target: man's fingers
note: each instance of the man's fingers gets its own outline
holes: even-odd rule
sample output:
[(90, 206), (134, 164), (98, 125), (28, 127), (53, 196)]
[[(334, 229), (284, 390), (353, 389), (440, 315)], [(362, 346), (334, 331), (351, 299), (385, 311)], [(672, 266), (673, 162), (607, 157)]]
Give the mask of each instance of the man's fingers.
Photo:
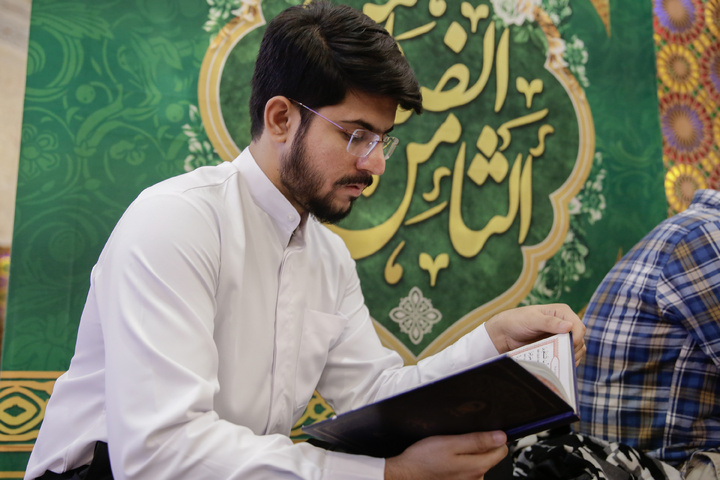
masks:
[(554, 304), (545, 306), (548, 308), (544, 312), (548, 317), (548, 331), (559, 333), (563, 333), (572, 332), (576, 366), (580, 362), (586, 352), (586, 348), (584, 339), (586, 328), (577, 314), (565, 304)]
[(472, 439), (480, 450), (481, 451), (485, 451), (505, 445), (507, 441), (507, 435), (502, 431), (493, 431), (491, 432), (479, 432), (468, 434), (474, 438)]
[(458, 460), (464, 459), (467, 469), (479, 469), (475, 471), (484, 473), (497, 464), (508, 455), (507, 438), (503, 431), (496, 431), (494, 432), (479, 432), (462, 435), (457, 435), (455, 439), (458, 450), (455, 450)]
[(411, 478), (415, 480), (424, 479), (475, 479), (482, 478), (486, 472), (508, 455), (507, 438), (503, 431), (496, 432), (482, 432), (459, 435), (448, 435), (428, 437), (412, 445), (400, 455), (386, 460), (385, 469), (385, 478), (393, 480)]
[(580, 319), (577, 315), (568, 305), (564, 304), (557, 303), (555, 304), (548, 304), (544, 306), (546, 314), (562, 319), (567, 320), (573, 322)]
[(454, 448), (455, 454), (476, 454), (485, 453), (503, 446), (507, 443), (507, 438), (504, 432), (500, 431), (494, 431), (492, 432), (475, 432), (467, 434), (457, 435), (451, 436), (455, 443)]
[[(550, 304), (544, 306), (543, 313), (548, 316), (548, 326), (556, 333), (565, 333), (576, 329), (582, 322), (575, 312), (567, 305), (563, 304)], [(574, 330), (572, 334), (576, 334)]]
[(576, 366), (579, 365), (582, 359), (585, 355), (587, 350), (585, 345), (584, 343), (579, 347), (575, 346), (575, 362)]
[(585, 327), (579, 317), (567, 304), (550, 304), (520, 307), (498, 313), (485, 323), (486, 330), (498, 352), (503, 353), (513, 349), (555, 334), (572, 332), (576, 352), (584, 352), (584, 343)]

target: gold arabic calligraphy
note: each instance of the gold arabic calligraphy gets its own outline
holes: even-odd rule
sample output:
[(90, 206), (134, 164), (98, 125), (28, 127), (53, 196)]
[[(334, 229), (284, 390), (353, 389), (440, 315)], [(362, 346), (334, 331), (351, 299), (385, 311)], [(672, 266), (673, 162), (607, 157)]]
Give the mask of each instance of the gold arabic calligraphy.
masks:
[[(532, 162), (544, 153), (547, 137), (555, 132), (553, 126), (545, 122), (549, 112), (547, 108), (532, 112), (533, 97), (543, 92), (543, 82), (539, 79), (516, 78), (515, 88), (523, 98), (528, 113), (503, 123), (495, 129), (485, 124), (474, 145), (469, 147), (465, 141), (460, 141), (463, 128), (460, 121), (450, 110), (471, 103), (485, 90), (493, 70), (495, 74), (495, 112), (501, 112), (507, 98), (510, 84), (509, 65), (510, 61), (509, 28), (503, 30), (496, 45), (496, 26), (489, 21), (482, 40), (483, 50), (482, 70), (472, 85), (470, 68), (461, 63), (454, 64), (443, 73), (434, 88), (422, 87), (424, 109), (431, 112), (449, 112), (442, 123), (425, 143), (410, 142), (405, 149), (407, 164), (407, 179), (401, 201), (392, 215), (380, 224), (359, 231), (335, 226), (328, 226), (344, 239), (353, 257), (358, 260), (375, 254), (391, 241), (401, 227), (425, 221), (448, 209), (449, 215), (449, 235), (453, 249), (462, 257), (471, 258), (477, 256), (492, 235), (505, 233), (519, 217), (518, 245), (525, 241), (530, 227), (532, 215)], [(508, 191), (508, 209), (506, 213), (493, 216), (481, 230), (473, 230), (467, 226), (462, 215), (462, 187), (466, 177), (480, 187), (489, 179), (499, 184), (507, 179)], [(458, 144), (458, 151), (452, 170), (446, 166), (437, 167), (433, 173), (433, 190), (421, 194), (428, 207), (422, 213), (406, 218), (414, 197), (419, 170), (433, 155), (440, 144)], [(387, 30), (400, 42), (427, 34), (438, 26), (434, 21), (399, 34), (393, 32), (396, 7), (414, 7), (418, 0), (391, 0), (383, 5), (366, 4), (363, 11), (379, 23), (384, 22)], [(513, 129), (537, 124), (537, 144), (528, 149), (527, 155), (518, 153), (511, 166), (504, 153), (511, 143)], [(419, 255), (418, 266), (430, 274), (430, 285), (435, 287), (439, 270), (449, 267), (450, 260), (446, 252), (434, 257), (424, 252)], [(479, 21), (489, 18), (488, 5), (473, 6), (468, 2), (461, 2), (460, 13), (467, 20), (471, 34), (477, 33)], [(394, 284), (402, 280), (403, 270), (397, 259), (405, 245), (403, 240), (394, 248), (385, 264), (384, 277), (387, 283)], [(452, 22), (444, 36), (444, 44), (456, 53), (461, 52), (469, 34), (459, 22)], [(429, 3), (429, 13), (436, 18), (445, 14), (448, 5), (444, 1), (434, 0)], [(452, 176), (449, 199), (433, 205), (440, 195), (441, 179)], [(398, 110), (395, 124), (400, 125), (409, 119), (411, 112)], [(466, 171), (466, 156), (473, 147), (477, 149)], [(371, 196), (378, 184), (377, 178), (372, 190), (365, 191)]]

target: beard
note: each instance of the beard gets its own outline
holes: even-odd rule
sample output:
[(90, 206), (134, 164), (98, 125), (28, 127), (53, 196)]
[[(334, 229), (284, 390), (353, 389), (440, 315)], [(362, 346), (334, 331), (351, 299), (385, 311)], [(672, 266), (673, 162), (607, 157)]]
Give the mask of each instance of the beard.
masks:
[(317, 218), (320, 222), (334, 224), (346, 217), (350, 212), (355, 199), (351, 199), (348, 206), (334, 206), (333, 200), (338, 189), (345, 185), (360, 184), (371, 185), (373, 180), (370, 174), (365, 173), (344, 177), (337, 181), (329, 192), (323, 196), (316, 194), (321, 190), (324, 183), (322, 172), (313, 167), (310, 163), (305, 140), (307, 129), (301, 129), (294, 139), (289, 151), (282, 159), (279, 172), (281, 183), (293, 198), (303, 209)]

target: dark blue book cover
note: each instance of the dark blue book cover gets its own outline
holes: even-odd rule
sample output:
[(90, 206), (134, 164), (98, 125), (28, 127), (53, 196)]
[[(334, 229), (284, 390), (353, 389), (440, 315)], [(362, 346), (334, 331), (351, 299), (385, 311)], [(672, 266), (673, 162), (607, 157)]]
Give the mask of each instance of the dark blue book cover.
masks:
[(304, 432), (326, 444), (330, 448), (351, 453), (383, 457), (399, 455), (410, 445), (428, 436), (458, 434), (482, 431), (504, 430), (510, 440), (571, 423), (579, 419), (575, 408), (512, 357), (503, 355), (471, 368), (433, 382), (303, 428)]

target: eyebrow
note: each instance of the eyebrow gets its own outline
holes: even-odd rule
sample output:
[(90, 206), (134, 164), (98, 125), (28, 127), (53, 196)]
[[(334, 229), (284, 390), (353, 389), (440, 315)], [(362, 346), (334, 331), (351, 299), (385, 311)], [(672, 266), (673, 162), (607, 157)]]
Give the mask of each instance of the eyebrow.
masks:
[[(345, 120), (344, 123), (350, 123), (358, 125), (362, 128), (376, 133), (380, 131), (379, 129), (367, 122), (361, 119), (355, 120)], [(393, 131), (394, 125), (387, 130), (382, 133), (382, 135), (386, 135)]]

